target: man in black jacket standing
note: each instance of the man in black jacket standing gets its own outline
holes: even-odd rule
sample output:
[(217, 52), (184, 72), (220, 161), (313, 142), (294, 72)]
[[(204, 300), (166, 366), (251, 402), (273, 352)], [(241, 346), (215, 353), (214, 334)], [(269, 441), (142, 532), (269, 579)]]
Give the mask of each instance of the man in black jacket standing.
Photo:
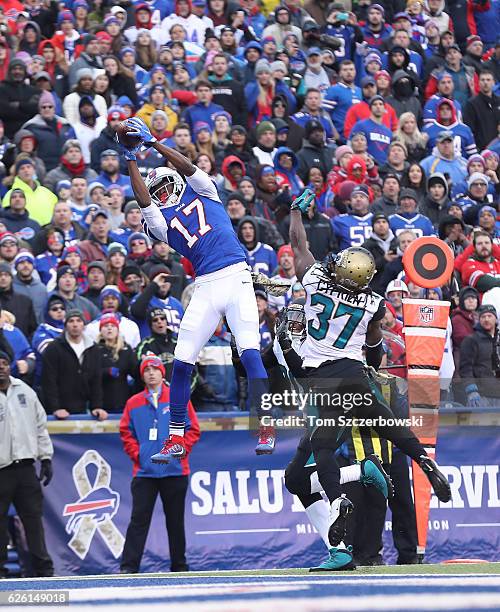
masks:
[(494, 305), (483, 305), (478, 308), (479, 321), (473, 334), (465, 338), (460, 347), (460, 377), (464, 380), (467, 405), (474, 408), (482, 406), (497, 405), (500, 395), (500, 386), (493, 370), (493, 362), (494, 340), (497, 324), (497, 314)]
[(497, 137), (497, 127), (500, 122), (500, 97), (492, 93), (495, 86), (495, 76), (492, 70), (488, 69), (483, 69), (479, 76), (479, 85), (480, 91), (478, 95), (469, 100), (464, 110), (464, 121), (471, 129), (475, 137), (477, 147), (479, 151), (487, 148), (488, 144)]
[(44, 405), (47, 413), (52, 414), (59, 419), (65, 419), (71, 414), (84, 414), (88, 409), (94, 417), (100, 420), (107, 419), (107, 414), (102, 408), (102, 394), (100, 356), (98, 347), (84, 337), (85, 320), (81, 311), (68, 309), (65, 320), (64, 333), (50, 344), (43, 353), (42, 362), (42, 388), (44, 399)]
[(27, 73), (26, 67), (23, 61), (19, 59), (14, 59), (9, 64), (7, 80), (0, 84), (0, 117), (4, 122), (6, 135), (10, 138), (20, 129), (22, 125), (37, 114), (38, 110), (38, 100), (40, 96), (40, 91), (36, 88), (30, 85), (25, 84)]

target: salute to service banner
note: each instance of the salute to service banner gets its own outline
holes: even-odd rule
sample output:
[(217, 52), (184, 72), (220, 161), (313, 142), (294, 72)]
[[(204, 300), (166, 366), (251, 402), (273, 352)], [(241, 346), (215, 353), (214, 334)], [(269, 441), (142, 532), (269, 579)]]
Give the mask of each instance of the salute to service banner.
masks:
[[(309, 523), (299, 501), (286, 491), (283, 480), (284, 470), (294, 453), (299, 432), (286, 432), (280, 435), (275, 454), (257, 457), (254, 452), (255, 439), (248, 431), (208, 431), (203, 433), (190, 458), (192, 471), (186, 507), (187, 555), (191, 570), (305, 567), (317, 564), (326, 555), (325, 547)], [(55, 449), (53, 482), (45, 491), (45, 524), (48, 548), (55, 563), (56, 574), (65, 575), (112, 573), (117, 572), (131, 510), (130, 488), (132, 464), (123, 451), (119, 436), (115, 433), (57, 434), (52, 436)], [(432, 496), (428, 528), (426, 559), (432, 563), (452, 558), (479, 558), (499, 561), (500, 541), (500, 511), (499, 480), (500, 432), (498, 427), (471, 427), (443, 427), (439, 432), (437, 456), (443, 471), (449, 478), (452, 490), (452, 501), (443, 505)], [(163, 510), (157, 502), (140, 571), (169, 571), (167, 538)], [(384, 535), (384, 554), (388, 562), (395, 562), (389, 518)]]

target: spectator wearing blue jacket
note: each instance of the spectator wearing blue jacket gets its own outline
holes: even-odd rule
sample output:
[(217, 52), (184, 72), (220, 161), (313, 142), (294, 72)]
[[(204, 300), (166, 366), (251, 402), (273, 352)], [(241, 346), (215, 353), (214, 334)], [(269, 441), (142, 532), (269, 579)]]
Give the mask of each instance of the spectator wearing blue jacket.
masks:
[(418, 197), (416, 193), (413, 189), (406, 188), (401, 190), (399, 201), (399, 209), (397, 213), (389, 216), (389, 226), (396, 237), (402, 232), (410, 230), (414, 232), (417, 237), (430, 236), (435, 234), (434, 226), (429, 218), (417, 212), (418, 201)]
[(436, 119), (428, 122), (424, 125), (423, 130), (429, 137), (427, 145), (429, 152), (435, 147), (438, 135), (445, 130), (452, 132), (454, 137), (454, 145), (457, 154), (467, 158), (477, 153), (477, 149), (473, 134), (470, 127), (458, 120), (456, 114), (456, 109), (452, 101), (442, 97), (436, 104)]
[(154, 508), (159, 493), (162, 502), (168, 533), (171, 571), (188, 571), (184, 522), (185, 500), (188, 486), (189, 464), (189, 453), (200, 436), (199, 424), (192, 404), (188, 401), (186, 425), (184, 440), (188, 455), (184, 458), (164, 464), (154, 464), (150, 458), (160, 452), (163, 442), (169, 435), (170, 413), (170, 402), (169, 389), (164, 380), (165, 370), (161, 359), (155, 355), (146, 355), (140, 365), (140, 374), (145, 387), (143, 391), (133, 396), (127, 402), (120, 423), (120, 434), (125, 451), (133, 462), (133, 479), (131, 484), (132, 500), (131, 518), (128, 527), (120, 567), (121, 573), (138, 573)]
[(341, 136), (344, 136), (344, 125), (346, 114), (350, 107), (357, 103), (361, 102), (363, 98), (361, 88), (355, 85), (356, 71), (354, 64), (351, 60), (345, 60), (341, 62), (339, 70), (339, 81), (327, 90), (323, 102), (323, 108), (329, 112), (334, 125)]
[(465, 179), (467, 175), (467, 168), (466, 161), (460, 156), (456, 156), (454, 149), (454, 136), (452, 132), (446, 130), (439, 133), (436, 140), (436, 146), (433, 150), (432, 154), (421, 161), (421, 166), (427, 176), (437, 172), (449, 176), (453, 184), (459, 183)]
[(223, 107), (212, 102), (213, 98), (213, 87), (211, 82), (201, 80), (197, 82), (195, 93), (198, 101), (187, 108), (184, 112), (183, 117), (183, 121), (188, 124), (192, 134), (194, 129), (194, 125), (198, 122), (208, 123), (212, 130), (215, 128), (215, 114), (225, 111)]
[(304, 184), (296, 172), (299, 164), (295, 153), (289, 147), (279, 147), (274, 155), (273, 160), (278, 187), (288, 189), (293, 196), (298, 196), (304, 190)]

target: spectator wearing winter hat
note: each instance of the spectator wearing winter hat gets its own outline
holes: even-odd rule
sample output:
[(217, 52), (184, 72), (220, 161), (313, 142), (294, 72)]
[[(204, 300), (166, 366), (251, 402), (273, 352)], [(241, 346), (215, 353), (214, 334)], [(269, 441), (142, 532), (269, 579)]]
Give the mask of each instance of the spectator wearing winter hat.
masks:
[(178, 115), (169, 107), (166, 90), (163, 85), (153, 85), (149, 91), (149, 100), (137, 111), (136, 116), (144, 120), (144, 122), (151, 128), (151, 119), (154, 112), (161, 109), (167, 116), (167, 130), (172, 132), (175, 126), (178, 122)]
[(116, 112), (116, 107), (111, 107), (108, 116), (108, 123), (101, 132), (99, 136), (90, 144), (90, 167), (98, 173), (101, 169), (101, 156), (103, 152), (111, 150), (116, 152), (120, 160), (120, 173), (126, 171), (126, 161), (121, 153), (120, 145), (116, 139), (116, 128), (121, 121), (125, 118), (123, 114)]
[(101, 183), (104, 187), (109, 188), (110, 185), (120, 185), (124, 190), (125, 199), (132, 199), (134, 196), (131, 186), (130, 179), (128, 175), (121, 173), (120, 166), (120, 158), (124, 156), (119, 154), (113, 149), (109, 149), (102, 152), (100, 158), (100, 173), (96, 179), (96, 181)]
[[(91, 302), (99, 311), (100, 305), (101, 290), (106, 284), (106, 264), (102, 261), (94, 261), (85, 265), (87, 274), (85, 290), (80, 294), (85, 298)], [(77, 276), (77, 272), (73, 269), (73, 273)]]
[(78, 245), (74, 244), (66, 247), (65, 248), (62, 254), (62, 260), (66, 263), (70, 265), (77, 279), (78, 293), (83, 293), (87, 288), (87, 268), (86, 264), (82, 263), (82, 259), (80, 249)]
[(31, 342), (36, 358), (36, 363), (34, 379), (34, 384), (37, 389), (41, 383), (42, 359), (42, 354), (49, 344), (63, 333), (65, 314), (66, 314), (64, 301), (58, 295), (53, 295), (49, 297), (45, 307), (43, 320), (36, 329)]
[(335, 193), (341, 183), (348, 179), (348, 165), (353, 156), (353, 149), (348, 145), (340, 145), (335, 152), (335, 159), (336, 163), (333, 168), (328, 174), (327, 180), (331, 190)]
[(426, 196), (419, 204), (419, 211), (430, 219), (436, 229), (441, 222), (448, 214), (448, 210), (450, 203), (448, 182), (443, 174), (439, 173), (432, 173), (427, 180), (427, 185)]
[(288, 104), (288, 113), (293, 114), (296, 108), (296, 101), (294, 96), (287, 85), (281, 80), (276, 80), (273, 78), (270, 64), (267, 59), (261, 59), (256, 63), (255, 72), (255, 81), (248, 82), (245, 88), (245, 95), (247, 102), (247, 107), (251, 118), (249, 124), (253, 127), (263, 121), (271, 118), (272, 114), (272, 102), (275, 97), (279, 95), (284, 96)]
[(71, 180), (76, 177), (81, 177), (85, 179), (89, 182), (93, 181), (97, 176), (96, 172), (86, 166), (80, 142), (74, 138), (68, 140), (62, 145), (61, 150), (62, 154), (60, 159), (60, 163), (46, 175), (44, 183), (47, 188), (54, 193), (56, 184), (62, 180)]
[(153, 242), (151, 255), (142, 267), (147, 276), (153, 267), (160, 265), (166, 266), (171, 272), (171, 276), (170, 281), (171, 285), (169, 294), (180, 301), (183, 291), (187, 285), (188, 281), (182, 265), (175, 259), (175, 253), (168, 244), (155, 239)]
[(78, 122), (80, 118), (79, 105), (82, 96), (86, 96), (91, 98), (96, 109), (99, 115), (105, 118), (107, 115), (107, 107), (105, 99), (100, 95), (94, 93), (93, 88), (94, 80), (95, 76), (93, 70), (89, 68), (80, 68), (76, 74), (76, 84), (72, 87), (73, 91), (65, 97), (63, 104), (64, 113), (67, 120), (73, 125)]
[(23, 61), (19, 59), (13, 59), (9, 64), (6, 79), (0, 85), (0, 116), (5, 122), (5, 132), (9, 139), (28, 121), (37, 114), (38, 106), (39, 91), (34, 87), (25, 84), (27, 73), (27, 69)]
[(116, 319), (120, 333), (126, 343), (134, 349), (140, 343), (140, 336), (139, 329), (136, 323), (124, 315), (122, 311), (126, 311), (126, 301), (117, 286), (111, 285), (107, 285), (102, 288), (99, 298), (99, 303), (101, 312), (99, 317), (87, 325), (86, 330), (86, 335), (95, 341), (98, 341), (98, 336), (102, 319), (108, 317), (111, 313)]
[(75, 138), (75, 133), (73, 128), (66, 118), (56, 115), (56, 109), (54, 97), (50, 92), (44, 91), (40, 96), (38, 100), (38, 113), (23, 125), (23, 129), (29, 130), (34, 136), (38, 144), (37, 153), (44, 163), (47, 171), (48, 172), (57, 166), (59, 160), (58, 153), (68, 139)]
[(37, 326), (35, 313), (32, 299), (23, 292), (19, 294), (13, 284), (13, 272), (10, 264), (3, 261), (0, 265), (0, 307), (4, 310), (8, 311), (16, 318), (16, 325), (24, 334), (27, 338), (31, 338)]
[(478, 309), (478, 324), (473, 333), (462, 341), (460, 349), (460, 376), (463, 380), (465, 395), (468, 407), (477, 408), (485, 405), (488, 406), (497, 405), (500, 394), (500, 390), (492, 365), (492, 356), (494, 348), (494, 338), (497, 332), (498, 319), (495, 307), (491, 305), (481, 305)]
[[(98, 138), (102, 131), (107, 125), (106, 118), (98, 114), (97, 109), (91, 97), (87, 96), (81, 96), (79, 104), (79, 120), (73, 126), (75, 131), (76, 137), (80, 143), (84, 161), (87, 166), (91, 161), (91, 145), (96, 138)], [(108, 120), (115, 115), (111, 114), (117, 111), (116, 107), (111, 107), (108, 113)]]
[(466, 162), (461, 156), (456, 154), (454, 147), (454, 136), (452, 132), (446, 130), (439, 133), (436, 140), (436, 146), (432, 154), (422, 160), (421, 165), (427, 176), (434, 172), (438, 172), (443, 174), (449, 176), (453, 184), (458, 183), (464, 179), (467, 175), (466, 166)]
[(381, 212), (373, 214), (371, 219), (372, 233), (370, 237), (363, 242), (361, 246), (369, 251), (372, 255), (375, 261), (376, 267), (376, 272), (369, 286), (378, 294), (382, 294), (386, 288), (381, 286), (380, 281), (387, 263), (393, 261), (396, 257), (397, 242), (394, 234), (390, 227), (388, 216)]
[[(47, 171), (44, 161), (38, 156), (37, 151), (38, 142), (33, 132), (32, 131), (22, 128), (14, 135), (14, 144), (16, 145), (15, 154), (23, 154), (22, 157), (29, 157), (34, 161), (37, 176), (40, 181), (43, 182)], [(12, 165), (9, 161), (9, 156), (6, 156), (3, 160), (4, 165), (9, 169)]]
[(464, 209), (464, 222), (472, 225), (477, 225), (479, 212), (482, 207), (490, 204), (490, 199), (488, 195), (489, 180), (487, 176), (480, 172), (474, 172), (467, 178), (467, 184), (468, 188), (467, 192), (456, 200), (459, 205)]
[(87, 408), (96, 419), (103, 420), (107, 419), (107, 413), (102, 408), (102, 386), (96, 383), (101, 379), (100, 356), (99, 349), (85, 336), (84, 331), (86, 320), (84, 313), (75, 308), (69, 309), (66, 303), (66, 314), (63, 333), (46, 347), (42, 355), (42, 392), (46, 411), (59, 419), (65, 419), (72, 414), (86, 414)]
[(103, 69), (103, 64), (101, 54), (100, 56), (99, 42), (96, 36), (88, 34), (83, 39), (83, 50), (75, 61), (71, 64), (69, 72), (69, 87), (74, 88), (78, 83), (80, 74), (79, 71), (83, 69), (90, 70), (90, 78), (93, 78), (97, 72)]
[[(100, 353), (101, 379), (97, 383), (102, 385), (103, 401), (103, 409), (109, 413), (122, 413), (126, 403), (135, 389), (128, 382), (129, 376), (133, 381), (138, 375), (138, 365), (135, 353), (122, 334), (120, 318), (111, 312), (103, 315), (98, 322), (98, 333), (96, 343)], [(87, 336), (90, 325), (84, 330)]]
[(8, 231), (14, 234), (23, 240), (32, 243), (36, 235), (40, 230), (40, 224), (32, 219), (26, 209), (26, 197), (24, 193), (21, 189), (17, 188), (10, 191), (9, 204), (6, 208), (0, 209), (0, 221), (4, 224)]
[(130, 313), (139, 326), (141, 334), (141, 338), (145, 338), (150, 332), (147, 317), (148, 311), (153, 308), (159, 308), (163, 309), (167, 317), (169, 327), (177, 336), (179, 329), (180, 321), (184, 314), (184, 310), (180, 302), (170, 295), (171, 284), (170, 279), (171, 272), (169, 268), (161, 264), (150, 269), (149, 274), (150, 283), (140, 294), (132, 299), (130, 306)]
[(14, 292), (19, 295), (23, 295), (29, 298), (32, 303), (37, 323), (40, 324), (43, 320), (48, 294), (46, 286), (41, 281), (39, 277), (35, 272), (35, 259), (31, 252), (27, 251), (20, 251), (14, 259), (14, 267), (16, 274), (12, 286)]
[(452, 310), (451, 314), (452, 330), (453, 353), (457, 370), (459, 369), (460, 363), (460, 347), (464, 339), (473, 334), (474, 328), (478, 321), (477, 311), (479, 304), (479, 293), (473, 287), (465, 286), (460, 291), (458, 295), (458, 307)]
[(109, 216), (106, 210), (100, 208), (91, 216), (90, 231), (88, 238), (80, 243), (80, 248), (84, 262), (95, 261), (102, 261), (106, 259), (107, 247), (112, 241), (110, 234)]
[[(29, 158), (21, 158), (16, 161), (15, 170), (15, 176), (11, 190), (20, 189), (25, 194), (26, 202), (26, 209), (30, 217), (41, 225), (49, 224), (57, 200), (57, 196), (45, 187), (40, 185), (40, 183), (35, 177), (35, 167), (33, 161)], [(5, 207), (10, 204), (10, 190), (4, 197), (2, 201), (2, 206)]]
[(139, 205), (136, 200), (130, 200), (123, 208), (124, 219), (121, 225), (111, 233), (112, 239), (125, 247), (126, 251), (128, 250), (128, 239), (131, 234), (135, 232), (143, 233), (142, 222), (142, 216)]
[[(357, 123), (370, 118), (370, 110), (369, 101), (373, 95), (377, 92), (376, 82), (374, 77), (370, 76), (366, 76), (361, 81), (363, 100), (353, 105), (348, 109), (345, 117), (344, 132), (345, 138), (349, 138), (354, 127), (357, 129)], [(384, 102), (385, 112), (382, 118), (382, 123), (393, 132), (398, 128), (398, 118), (394, 109), (389, 103)]]
[(77, 293), (77, 281), (75, 271), (67, 264), (64, 263), (57, 268), (57, 278), (56, 287), (54, 293), (63, 299), (66, 307), (67, 312), (72, 309), (76, 309), (80, 311), (86, 323), (88, 323), (99, 315), (99, 309), (87, 298)]
[(414, 190), (407, 188), (402, 188), (399, 197), (399, 207), (396, 213), (389, 217), (390, 226), (395, 235), (399, 235), (403, 231), (410, 230), (414, 232), (418, 237), (434, 235), (435, 231), (432, 222), (424, 215), (417, 212), (418, 206), (418, 196)]
[(147, 235), (142, 232), (134, 232), (128, 236), (128, 259), (140, 266), (141, 266), (148, 260), (152, 253), (152, 248), (151, 241)]
[(315, 118), (308, 121), (305, 126), (305, 137), (302, 148), (298, 151), (297, 156), (299, 161), (298, 174), (303, 181), (307, 181), (307, 176), (309, 169), (313, 166), (320, 168), (326, 174), (332, 169), (334, 152), (333, 150), (325, 145), (325, 131), (322, 123)]
[(408, 171), (410, 165), (407, 159), (408, 155), (408, 151), (405, 144), (400, 141), (394, 141), (390, 143), (388, 152), (387, 161), (379, 167), (379, 173), (382, 179), (386, 174), (395, 174), (399, 179), (401, 181)]
[(500, 231), (497, 225), (497, 210), (493, 206), (485, 205), (479, 209), (478, 218), (478, 224), (479, 228), (489, 234), (493, 242), (498, 243), (500, 242)]
[(193, 138), (196, 150), (199, 155), (203, 154), (208, 156), (212, 160), (214, 161), (217, 155), (221, 153), (221, 148), (213, 143), (212, 136), (213, 130), (211, 126), (207, 123), (199, 121), (195, 123), (193, 131)]

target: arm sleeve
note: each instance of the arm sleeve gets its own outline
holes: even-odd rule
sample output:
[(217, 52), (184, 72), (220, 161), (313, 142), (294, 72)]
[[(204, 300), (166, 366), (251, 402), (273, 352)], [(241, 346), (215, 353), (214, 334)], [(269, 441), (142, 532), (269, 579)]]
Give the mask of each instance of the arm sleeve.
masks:
[(140, 210), (150, 232), (158, 239), (168, 244), (168, 224), (157, 205), (151, 204), (147, 207)]
[(192, 176), (186, 176), (186, 180), (189, 186), (198, 194), (204, 197), (206, 197), (219, 202), (221, 201), (218, 194), (216, 186), (207, 174), (200, 169), (198, 167)]
[(302, 360), (300, 356), (296, 352), (293, 348), (285, 353), (283, 353), (286, 363), (289, 369), (293, 376), (297, 379), (306, 378), (306, 373), (302, 366)]

